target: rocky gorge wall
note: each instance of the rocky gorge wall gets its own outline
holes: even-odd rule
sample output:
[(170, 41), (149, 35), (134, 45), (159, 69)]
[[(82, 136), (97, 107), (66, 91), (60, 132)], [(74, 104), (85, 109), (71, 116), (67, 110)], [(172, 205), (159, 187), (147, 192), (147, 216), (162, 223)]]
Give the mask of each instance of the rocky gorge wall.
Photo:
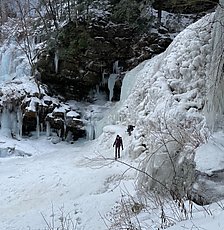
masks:
[[(85, 124), (85, 120), (80, 112), (71, 108), (66, 102), (68, 100), (85, 101), (94, 102), (94, 92), (104, 92), (107, 96), (107, 100), (114, 101), (119, 101), (123, 78), (125, 73), (143, 61), (149, 59), (162, 52), (167, 48), (177, 33), (181, 26), (184, 27), (185, 25), (178, 26), (178, 30), (174, 29), (175, 25), (182, 23), (180, 19), (182, 17), (186, 19), (186, 15), (179, 15), (175, 20), (175, 15), (171, 15), (164, 11), (161, 23), (158, 25), (157, 12), (152, 8), (145, 7), (141, 13), (139, 10), (142, 6), (142, 0), (140, 2), (138, 11), (141, 15), (144, 10), (149, 9), (147, 13), (153, 21), (149, 23), (149, 18), (133, 19), (131, 23), (124, 22), (106, 17), (93, 18), (90, 20), (71, 21), (58, 29), (47, 35), (40, 30), (34, 32), (34, 37), (30, 37), (31, 41), (35, 41), (31, 49), (31, 53), (26, 53), (26, 43), (15, 43), (15, 35), (8, 34), (9, 38), (2, 44), (0, 52), (1, 100), (1, 131), (10, 136), (18, 138), (24, 135), (30, 136), (34, 131), (38, 137), (42, 131), (49, 135), (53, 132), (59, 137), (65, 140), (69, 135), (74, 140), (86, 135)], [(34, 58), (35, 62), (31, 67), (25, 54)], [(189, 24), (197, 18), (187, 15)], [(113, 87), (109, 85), (113, 82)], [(17, 24), (12, 21), (11, 24)], [(40, 48), (44, 44), (44, 48)]]

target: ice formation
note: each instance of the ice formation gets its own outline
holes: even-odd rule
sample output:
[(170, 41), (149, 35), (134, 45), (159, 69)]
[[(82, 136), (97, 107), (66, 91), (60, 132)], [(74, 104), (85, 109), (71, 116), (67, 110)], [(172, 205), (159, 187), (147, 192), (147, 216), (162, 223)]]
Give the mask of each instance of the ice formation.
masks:
[(95, 138), (95, 129), (94, 124), (92, 124), (91, 120), (86, 126), (87, 139), (90, 140), (96, 139)]
[[(10, 40), (9, 43), (4, 44), (0, 49), (0, 80), (1, 92), (2, 96), (0, 100), (0, 104), (2, 112), (0, 116), (1, 129), (0, 130), (1, 134), (8, 137), (20, 138), (22, 134), (22, 121), (21, 108), (16, 99), (21, 96), (17, 94), (23, 95), (25, 89), (19, 85), (29, 71), (29, 66), (26, 60), (22, 55), (20, 48), (19, 50), (16, 43), (14, 40)], [(10, 97), (13, 96), (14, 100)], [(10, 87), (10, 82), (12, 84)]]
[(114, 91), (114, 87), (116, 82), (119, 78), (121, 71), (119, 66), (119, 62), (118, 61), (114, 61), (116, 62), (113, 65), (113, 72), (114, 73), (110, 74), (108, 81), (109, 97), (109, 101), (112, 101)]
[(223, 51), (224, 43), (224, 26), (223, 28), (224, 20), (224, 0), (220, 0), (220, 5), (217, 10), (214, 19), (214, 23), (212, 33), (212, 47), (210, 55), (211, 57), (211, 62), (208, 68), (208, 74), (209, 94), (206, 105), (206, 115), (208, 123), (210, 127), (213, 131), (216, 131), (223, 128), (224, 122), (224, 64), (224, 49)]
[(113, 92), (114, 88), (118, 75), (116, 74), (110, 74), (108, 81), (109, 96), (109, 101), (111, 101), (113, 97)]
[[(67, 138), (72, 131), (75, 136), (78, 131), (77, 136), (84, 135), (84, 131), (82, 127), (81, 120), (77, 119), (77, 113), (63, 103), (60, 103), (58, 99), (47, 96), (44, 88), (39, 82), (38, 72), (36, 71), (34, 76), (31, 75), (31, 67), (26, 56), (21, 48), (22, 44), (18, 44), (14, 39), (10, 38), (9, 40), (4, 42), (4, 43), (0, 48), (0, 92), (1, 96), (0, 101), (0, 107), (1, 111), (0, 116), (0, 131), (1, 135), (17, 139), (21, 139), (23, 135), (32, 135), (38, 138), (43, 133), (49, 136), (56, 132), (62, 138)], [(55, 61), (55, 71), (57, 71), (57, 60)], [(52, 116), (49, 114), (53, 112)], [(56, 55), (55, 59), (57, 59), (57, 55)]]
[(140, 168), (148, 174), (139, 174), (139, 187), (147, 189), (159, 188), (165, 188), (172, 189), (183, 195), (190, 186), (194, 177), (194, 150), (208, 139), (209, 131), (207, 127), (206, 119), (203, 112), (208, 90), (208, 82), (212, 48), (211, 43), (213, 38), (211, 33), (214, 19), (214, 14), (210, 14), (187, 28), (177, 36), (165, 52), (141, 64), (131, 71), (127, 73), (122, 84), (121, 97), (121, 101), (107, 114), (107, 118), (100, 121), (97, 125), (97, 136), (102, 131), (102, 127), (109, 123), (112, 124), (120, 123), (127, 126), (131, 124), (135, 126), (132, 136), (131, 144), (127, 148), (130, 156), (134, 158), (140, 155), (144, 159)]
[(20, 49), (18, 49), (16, 42), (12, 40), (13, 41), (9, 41), (9, 45), (6, 44), (1, 47), (0, 48), (0, 84), (11, 81), (14, 77), (21, 77), (25, 75), (26, 75), (28, 67), (24, 65), (28, 64), (22, 55), (21, 56), (22, 53)]
[(55, 54), (54, 61), (55, 69), (55, 73), (58, 73), (58, 61), (59, 63), (58, 51), (56, 51)]

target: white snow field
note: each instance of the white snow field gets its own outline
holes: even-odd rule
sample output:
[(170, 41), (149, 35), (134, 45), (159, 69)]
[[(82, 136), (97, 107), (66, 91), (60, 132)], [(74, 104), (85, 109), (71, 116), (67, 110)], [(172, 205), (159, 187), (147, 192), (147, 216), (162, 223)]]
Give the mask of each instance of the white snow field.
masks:
[[(8, 140), (1, 140), (0, 148), (8, 149), (12, 154), (0, 159), (0, 205), (0, 230), (45, 229), (46, 225), (43, 216), (51, 222), (53, 212), (57, 223), (61, 208), (66, 216), (69, 212), (74, 224), (78, 224), (76, 229), (105, 229), (106, 227), (101, 217), (111, 210), (121, 195), (121, 189), (131, 189), (135, 174), (130, 171), (123, 174), (128, 167), (114, 161), (113, 142), (112, 138), (117, 136), (113, 131), (119, 131), (120, 135), (124, 134), (123, 128), (119, 128), (114, 127), (112, 131), (107, 133), (109, 139), (104, 138), (96, 141), (80, 141), (73, 145), (64, 143), (53, 144), (48, 140), (41, 139), (16, 141)], [(12, 148), (21, 149), (32, 156), (14, 156)], [(127, 161), (127, 158), (122, 151), (122, 160)], [(126, 142), (126, 137), (123, 141)]]
[[(75, 225), (75, 229), (86, 230), (105, 230), (109, 228), (104, 223), (105, 221), (109, 227), (108, 219), (108, 215), (125, 194), (136, 196), (135, 188), (136, 170), (127, 170), (129, 167), (119, 162), (114, 160), (114, 150), (112, 145), (117, 133), (123, 137), (125, 147), (120, 160), (137, 168), (139, 160), (131, 160), (126, 151), (131, 139), (126, 132), (126, 127), (113, 125), (105, 127), (102, 135), (97, 139), (93, 141), (80, 140), (74, 144), (69, 144), (63, 143), (53, 144), (44, 137), (39, 139), (18, 141), (1, 138), (0, 149), (8, 149), (8, 155), (0, 158), (0, 205), (0, 229), (3, 230), (40, 230), (47, 229), (46, 220), (52, 227), (54, 222), (55, 224), (53, 229), (57, 229), (61, 215), (69, 215)], [(193, 217), (169, 228), (173, 230), (190, 229), (217, 230), (223, 230), (224, 222), (224, 207), (221, 201), (217, 203), (203, 207), (193, 205)], [(224, 133), (217, 133), (212, 142), (210, 142), (203, 147), (203, 157), (201, 157), (202, 151), (200, 150), (196, 159), (201, 171), (220, 169), (220, 162), (224, 162), (224, 154), (220, 154), (220, 151), (224, 152), (224, 146), (221, 144), (217, 150), (217, 143), (224, 143)], [(142, 229), (156, 229), (159, 227), (161, 211), (158, 206), (158, 210), (151, 213), (146, 211), (139, 215), (139, 220), (141, 221)], [(171, 206), (167, 206), (165, 211), (170, 219), (178, 220), (175, 215), (179, 212), (171, 210)], [(13, 148), (21, 150), (20, 154), (13, 154)], [(22, 157), (22, 153), (28, 153)], [(155, 217), (154, 212), (158, 214)]]

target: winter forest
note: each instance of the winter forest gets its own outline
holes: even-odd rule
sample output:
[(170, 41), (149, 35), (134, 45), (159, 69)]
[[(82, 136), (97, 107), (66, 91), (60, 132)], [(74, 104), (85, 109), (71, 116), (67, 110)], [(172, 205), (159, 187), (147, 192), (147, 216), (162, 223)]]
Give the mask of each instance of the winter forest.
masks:
[[(224, 95), (224, 0), (169, 0), (165, 1), (159, 0), (0, 0), (0, 205), (0, 230), (160, 230), (164, 229), (175, 230), (187, 229), (224, 230), (224, 225)], [(116, 139), (118, 134), (122, 139)]]

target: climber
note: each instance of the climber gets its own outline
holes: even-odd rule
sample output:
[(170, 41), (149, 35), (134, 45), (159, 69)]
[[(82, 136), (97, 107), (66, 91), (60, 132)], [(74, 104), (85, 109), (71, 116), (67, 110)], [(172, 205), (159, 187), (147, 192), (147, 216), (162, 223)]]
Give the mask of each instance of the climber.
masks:
[(120, 149), (121, 147), (123, 151), (123, 144), (122, 137), (121, 137), (118, 135), (117, 135), (115, 140), (113, 144), (113, 148), (115, 145), (115, 160), (118, 158), (120, 158)]
[(135, 126), (131, 125), (128, 125), (127, 131), (129, 135), (130, 136), (131, 136), (131, 132), (134, 130)]

